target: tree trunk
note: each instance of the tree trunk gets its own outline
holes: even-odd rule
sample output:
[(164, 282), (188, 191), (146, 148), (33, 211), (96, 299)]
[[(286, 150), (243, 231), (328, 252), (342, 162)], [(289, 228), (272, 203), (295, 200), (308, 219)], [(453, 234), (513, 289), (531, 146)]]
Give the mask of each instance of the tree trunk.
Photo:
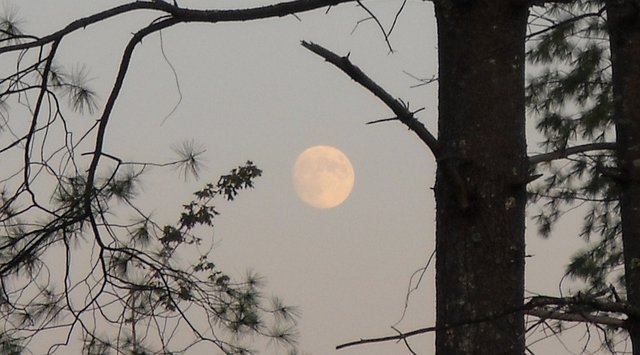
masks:
[(524, 86), (524, 48), (528, 8), (514, 0), (443, 0), (434, 2), (438, 26), (439, 60), (439, 116), (438, 133), (441, 146), (435, 191), (437, 207), (436, 263), (437, 317), (436, 353), (440, 355), (487, 354), (524, 354), (524, 314), (515, 310), (523, 304), (524, 278), (524, 226), (528, 164), (526, 152)]
[[(630, 305), (640, 309), (640, 21), (639, 17), (640, 3), (633, 0), (606, 0), (612, 62), (614, 106), (614, 116), (616, 127), (618, 163), (623, 177), (620, 183), (622, 231), (627, 299)], [(632, 341), (634, 355), (640, 355), (640, 320), (631, 318), (628, 323), (630, 336)]]

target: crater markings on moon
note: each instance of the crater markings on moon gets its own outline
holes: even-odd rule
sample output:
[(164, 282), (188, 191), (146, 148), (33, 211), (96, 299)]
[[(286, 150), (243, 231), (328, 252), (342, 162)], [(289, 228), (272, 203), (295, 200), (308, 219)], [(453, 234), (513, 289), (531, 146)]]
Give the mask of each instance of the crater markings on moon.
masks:
[(350, 194), (353, 188), (355, 180), (355, 175), (353, 167), (347, 156), (342, 152), (336, 148), (329, 146), (319, 145), (308, 148), (299, 155), (295, 163), (293, 170), (293, 181), (295, 190), (300, 199), (311, 206), (322, 209), (332, 208), (337, 206), (344, 202)]

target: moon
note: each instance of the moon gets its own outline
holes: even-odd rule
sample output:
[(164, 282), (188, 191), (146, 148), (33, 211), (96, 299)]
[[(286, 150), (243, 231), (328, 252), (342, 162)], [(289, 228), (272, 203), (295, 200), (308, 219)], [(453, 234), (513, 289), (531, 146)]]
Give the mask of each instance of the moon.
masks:
[(349, 196), (353, 188), (355, 180), (355, 175), (353, 167), (347, 156), (338, 149), (331, 146), (319, 145), (308, 148), (299, 155), (295, 163), (292, 176), (295, 190), (300, 199), (312, 207), (323, 209), (333, 208), (343, 203)]

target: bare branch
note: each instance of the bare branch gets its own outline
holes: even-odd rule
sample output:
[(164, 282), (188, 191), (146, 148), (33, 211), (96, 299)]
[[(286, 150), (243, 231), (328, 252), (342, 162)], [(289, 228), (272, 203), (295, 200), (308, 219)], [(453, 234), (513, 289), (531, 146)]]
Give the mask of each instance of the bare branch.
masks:
[[(403, 310), (402, 314), (400, 318), (392, 327), (392, 329), (400, 323), (404, 318), (408, 309), (409, 305), (409, 301), (411, 296), (413, 292), (417, 291), (422, 281), (425, 274), (434, 258), (436, 254), (436, 250), (434, 249), (428, 259), (425, 265), (417, 270), (411, 275), (408, 286)], [(417, 280), (414, 285), (413, 279), (417, 276)]]
[(390, 36), (393, 31), (402, 12), (405, 7), (407, 0), (403, 0), (403, 2), (402, 4), (396, 13), (394, 17), (394, 19), (388, 32), (388, 36)]
[(490, 314), (486, 316), (474, 319), (468, 319), (438, 327), (434, 326), (421, 328), (404, 333), (400, 333), (396, 328), (391, 328), (400, 334), (396, 335), (374, 338), (364, 338), (359, 340), (341, 344), (336, 346), (336, 350), (363, 344), (403, 340), (410, 337), (426, 333), (451, 329), (467, 325), (494, 321), (498, 319), (517, 312), (521, 312), (526, 309), (527, 305), (523, 305), (515, 309), (509, 309), (499, 313), (494, 314)]
[(161, 1), (148, 2), (144, 1), (137, 1), (118, 6), (72, 22), (64, 28), (51, 34), (36, 40), (3, 47), (0, 47), (0, 53), (15, 51), (39, 47), (60, 39), (75, 31), (122, 14), (138, 10), (152, 10), (161, 11), (175, 19), (176, 23), (185, 22), (206, 22), (210, 23), (221, 22), (240, 22), (275, 17), (282, 17), (326, 7), (333, 6), (343, 3), (353, 2), (356, 0), (294, 0), (296, 1), (285, 2), (253, 8), (225, 10), (203, 10), (180, 8)]
[[(364, 338), (359, 340), (346, 343), (336, 346), (336, 350), (338, 350), (349, 347), (371, 343), (375, 343), (391, 341), (396, 341), (405, 339), (409, 337), (425, 333), (437, 331), (437, 327), (433, 327), (428, 327), (422, 328), (412, 331), (405, 333), (401, 333), (397, 335), (375, 338)], [(399, 332), (398, 330), (395, 331)]]
[[(129, 42), (124, 52), (117, 77), (101, 117), (98, 129), (93, 158), (89, 168), (88, 173), (85, 195), (85, 205), (86, 213), (91, 216), (91, 190), (93, 189), (95, 176), (102, 151), (106, 130), (110, 115), (123, 84), (133, 52), (137, 44), (146, 36), (162, 29), (176, 24), (177, 20), (170, 18), (150, 25), (137, 32)], [(98, 234), (94, 233), (98, 243), (101, 244)]]
[(353, 80), (367, 89), (382, 101), (392, 110), (396, 117), (420, 138), (432, 152), (437, 159), (439, 156), (439, 145), (437, 140), (433, 134), (419, 121), (414, 116), (415, 112), (411, 112), (405, 104), (400, 100), (395, 98), (376, 83), (349, 60), (348, 56), (341, 57), (334, 53), (317, 44), (305, 41), (302, 41), (302, 46), (313, 52), (340, 69)]
[[(382, 33), (390, 53), (394, 52), (394, 51), (389, 39), (389, 36), (391, 32), (387, 32), (384, 28), (384, 27), (376, 15), (367, 7), (360, 1), (362, 0), (356, 0), (357, 4), (361, 7), (369, 14), (371, 20), (372, 18)], [(404, 8), (404, 3), (403, 6)], [(355, 32), (355, 27), (354, 30)]]
[(411, 88), (414, 88), (430, 84), (438, 81), (438, 78), (434, 75), (430, 78), (426, 79), (422, 78), (420, 78), (412, 74), (407, 71), (403, 71), (406, 75), (420, 82), (419, 84), (413, 85), (412, 84)]
[(536, 155), (529, 157), (529, 162), (532, 166), (543, 162), (547, 162), (555, 160), (567, 158), (571, 155), (593, 151), (602, 150), (614, 150), (616, 147), (616, 143), (608, 142), (602, 142), (598, 143), (592, 143), (576, 146), (565, 148), (566, 149)]
[(392, 121), (395, 121), (400, 120), (396, 117), (391, 117), (393, 118), (387, 118), (375, 120), (367, 122), (365, 123), (368, 125), (380, 123)]

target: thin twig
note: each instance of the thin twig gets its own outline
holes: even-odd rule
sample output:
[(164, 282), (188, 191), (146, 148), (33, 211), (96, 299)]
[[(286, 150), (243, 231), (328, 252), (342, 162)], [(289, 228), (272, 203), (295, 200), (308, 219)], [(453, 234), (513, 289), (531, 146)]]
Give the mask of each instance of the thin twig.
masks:
[[(394, 52), (394, 51), (391, 44), (389, 40), (389, 36), (390, 32), (388, 34), (387, 32), (382, 24), (375, 14), (359, 0), (356, 0), (357, 4), (361, 7), (369, 14), (371, 19), (373, 19), (376, 24), (382, 33), (384, 37), (385, 42), (390, 52)], [(354, 30), (355, 32), (355, 27)]]
[(158, 31), (159, 36), (160, 48), (162, 56), (165, 61), (169, 67), (174, 77), (174, 81), (177, 91), (178, 95), (178, 99), (177, 101), (171, 110), (165, 117), (162, 121), (161, 125), (163, 125), (169, 117), (175, 113), (178, 108), (183, 100), (183, 96), (177, 71), (175, 67), (170, 60), (165, 52), (163, 36), (162, 35), (162, 31)]
[(430, 84), (438, 81), (438, 78), (434, 75), (433, 74), (431, 78), (427, 79), (420, 78), (412, 74), (407, 71), (403, 71), (403, 73), (404, 73), (410, 77), (420, 82), (420, 84), (412, 85), (411, 88), (414, 88)]
[(407, 2), (407, 0), (403, 0), (403, 2), (399, 9), (396, 13), (394, 17), (394, 19), (390, 28), (388, 32), (388, 36), (390, 36), (394, 29), (401, 14), (404, 9)]
[[(411, 275), (410, 279), (409, 284), (405, 298), (405, 302), (402, 314), (400, 318), (393, 326), (397, 326), (404, 318), (408, 309), (409, 305), (409, 301), (412, 293), (416, 291), (419, 287), (424, 276), (435, 256), (436, 250), (434, 249), (427, 260), (426, 265), (417, 270)], [(413, 285), (413, 280), (416, 275), (419, 275), (417, 282)]]
[(380, 119), (376, 120), (367, 122), (365, 124), (369, 125), (374, 124), (386, 122), (392, 121), (396, 121), (400, 120), (396, 117), (392, 117), (394, 118), (390, 118)]
[[(402, 338), (403, 341), (406, 347), (413, 355), (417, 355), (417, 353), (413, 350), (408, 342), (408, 341), (405, 336), (405, 338)], [(404, 334), (396, 328), (394, 327), (391, 328), (396, 331), (399, 335), (400, 335)]]

